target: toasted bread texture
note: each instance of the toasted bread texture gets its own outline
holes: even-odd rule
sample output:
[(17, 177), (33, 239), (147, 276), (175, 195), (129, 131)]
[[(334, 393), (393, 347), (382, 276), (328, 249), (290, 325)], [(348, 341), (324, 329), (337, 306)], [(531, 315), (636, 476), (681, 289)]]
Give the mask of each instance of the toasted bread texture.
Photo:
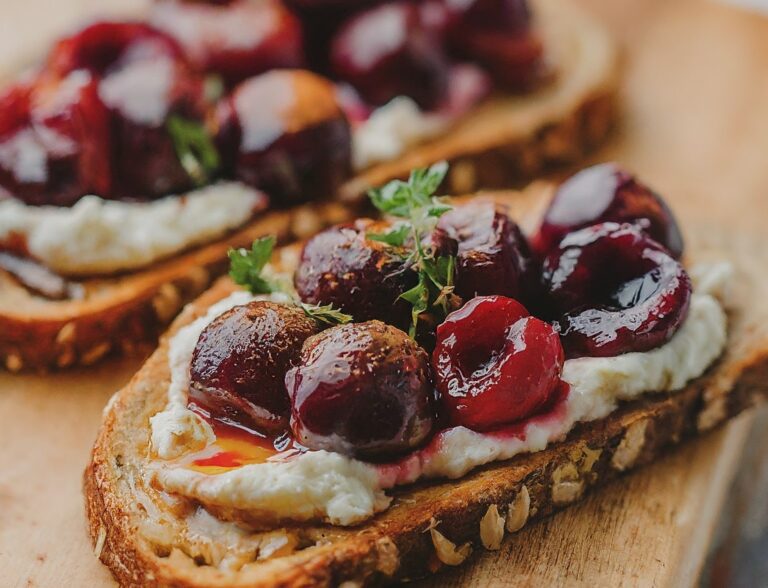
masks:
[[(586, 492), (631, 469), (652, 460), (682, 440), (706, 432), (764, 398), (768, 391), (768, 314), (762, 301), (768, 294), (768, 282), (754, 256), (757, 240), (704, 227), (692, 227), (688, 235), (688, 249), (698, 261), (726, 256), (737, 265), (729, 317), (729, 342), (724, 356), (703, 375), (678, 392), (652, 395), (624, 404), (605, 420), (578, 425), (565, 440), (543, 451), (484, 466), (459, 480), (425, 482), (395, 490), (392, 507), (357, 527), (342, 528), (325, 525), (297, 525), (256, 532), (241, 524), (221, 522), (198, 505), (160, 492), (145, 481), (149, 455), (149, 418), (164, 408), (170, 375), (167, 358), (169, 337), (235, 288), (225, 279), (184, 310), (147, 363), (109, 405), (83, 479), (88, 525), (96, 554), (123, 586), (327, 586), (375, 584), (420, 577), (467, 560), (473, 550), (497, 548), (505, 535), (580, 499)], [(538, 187), (521, 194), (494, 194), (493, 198), (509, 204), (514, 217), (536, 218), (550, 192)]]
[(183, 306), (206, 289), (214, 280), (225, 272), (228, 266), (226, 254), (229, 247), (247, 247), (254, 239), (267, 234), (275, 234), (281, 242), (307, 237), (326, 225), (338, 222), (352, 215), (349, 208), (337, 204), (325, 203), (284, 210), (270, 211), (260, 215), (246, 226), (223, 238), (160, 262), (147, 269), (117, 276), (79, 280), (78, 284), (85, 293), (84, 298), (75, 300), (52, 300), (36, 296), (0, 268), (0, 365), (11, 371), (26, 369), (41, 370), (91, 364), (114, 352), (135, 352), (148, 349), (162, 330), (178, 313)]
[(536, 91), (516, 96), (496, 95), (477, 108), (446, 133), (435, 139), (413, 147), (402, 156), (392, 161), (375, 165), (363, 171), (342, 187), (341, 197), (355, 200), (368, 189), (382, 184), (390, 179), (406, 177), (410, 170), (444, 160), (452, 164), (443, 190), (448, 193), (466, 194), (479, 189), (509, 188), (538, 174), (547, 167), (577, 161), (606, 138), (617, 114), (617, 94), (621, 62), (617, 45), (604, 28), (574, 3), (555, 0), (531, 0), (537, 26), (543, 37), (547, 58), (553, 70), (553, 79)]

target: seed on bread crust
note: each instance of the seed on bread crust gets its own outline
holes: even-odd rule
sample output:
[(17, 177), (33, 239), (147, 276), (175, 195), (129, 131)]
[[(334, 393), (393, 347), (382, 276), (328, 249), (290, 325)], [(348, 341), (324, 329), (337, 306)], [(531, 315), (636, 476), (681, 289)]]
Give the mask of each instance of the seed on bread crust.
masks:
[(512, 534), (524, 527), (528, 520), (531, 509), (530, 510), (531, 503), (529, 491), (526, 485), (523, 485), (513, 501), (510, 503), (506, 520), (506, 530)]
[(725, 419), (728, 413), (726, 402), (726, 397), (723, 395), (707, 395), (704, 399), (704, 407), (697, 419), (697, 429), (702, 432), (712, 429), (719, 423)]
[(16, 354), (12, 353), (6, 356), (5, 362), (6, 368), (11, 372), (17, 372), (21, 370), (23, 366), (22, 358)]
[(619, 471), (624, 471), (632, 467), (637, 460), (645, 444), (645, 436), (648, 420), (641, 420), (633, 423), (628, 427), (622, 439), (612, 457), (611, 462), (612, 467)]
[(62, 345), (66, 344), (71, 343), (75, 340), (76, 334), (76, 323), (72, 322), (68, 322), (60, 329), (56, 337), (56, 343)]
[(435, 528), (437, 523), (433, 519), (430, 525), (429, 531), (431, 535), (432, 542), (438, 559), (444, 564), (451, 566), (456, 566), (460, 565), (472, 554), (472, 544), (468, 542), (458, 547)]
[(504, 537), (505, 527), (505, 518), (500, 515), (498, 508), (496, 504), (491, 504), (480, 522), (480, 536), (483, 546), (488, 550), (499, 550)]
[(584, 490), (584, 482), (581, 478), (577, 467), (572, 462), (566, 462), (554, 470), (552, 477), (552, 484), (551, 493), (553, 502), (557, 504), (566, 504), (574, 501), (581, 497)]

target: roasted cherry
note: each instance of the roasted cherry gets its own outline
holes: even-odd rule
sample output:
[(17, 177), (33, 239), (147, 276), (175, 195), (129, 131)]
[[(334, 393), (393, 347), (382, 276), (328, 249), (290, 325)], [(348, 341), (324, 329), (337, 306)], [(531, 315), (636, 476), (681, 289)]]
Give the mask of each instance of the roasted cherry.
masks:
[(286, 372), (298, 360), (302, 345), (307, 338), (318, 332), (317, 322), (309, 317), (298, 307), (263, 301), (256, 301), (233, 309), (216, 318), (202, 333), (195, 349), (190, 370), (191, 380), (189, 401), (209, 412), (213, 417), (253, 427), (262, 432), (276, 432), (287, 428), (290, 405), (284, 382)]
[(433, 234), (433, 239), (438, 251), (444, 254), (452, 253), (451, 249), (456, 247), (456, 293), (466, 300), (479, 295), (501, 295), (524, 300), (529, 293), (532, 280), (532, 263), (528, 243), (517, 225), (509, 216), (504, 208), (489, 201), (481, 201), (457, 207), (442, 216)]
[(417, 278), (414, 272), (404, 265), (403, 252), (380, 242), (367, 239), (367, 233), (384, 233), (388, 227), (386, 223), (360, 219), (353, 223), (336, 226), (319, 233), (305, 244), (295, 276), (296, 290), (303, 301), (315, 304), (330, 304), (353, 316), (358, 321), (378, 319), (405, 329), (410, 321), (410, 305), (398, 297), (416, 284)]
[(297, 441), (313, 449), (323, 449), (366, 458), (390, 457), (412, 450), (424, 441), (432, 429), (434, 421), (433, 393), (427, 353), (402, 331), (377, 320), (334, 327), (308, 339), (303, 346), (299, 363), (286, 375), (286, 384), (291, 400), (291, 426)]
[(533, 240), (535, 250), (542, 256), (555, 248), (567, 233), (601, 222), (634, 223), (641, 227), (653, 239), (667, 248), (674, 257), (679, 258), (683, 251), (683, 240), (673, 213), (659, 196), (629, 173), (613, 163), (605, 163), (588, 168), (571, 177), (559, 187), (545, 215), (540, 228)]
[(11, 195), (31, 205), (70, 206), (87, 192), (103, 193), (111, 187), (109, 160), (109, 115), (99, 96), (97, 82), (86, 71), (76, 71), (64, 77), (42, 76), (34, 80), (13, 86), (0, 98), (0, 186)]
[(481, 431), (497, 428), (526, 419), (545, 408), (559, 385), (564, 359), (563, 349), (556, 331), (551, 325), (529, 315), (528, 311), (517, 301), (503, 296), (476, 297), (460, 309), (450, 314), (437, 330), (437, 343), (432, 359), (437, 389), (440, 395), (441, 409), (450, 423)]
[(240, 180), (265, 191), (279, 204), (287, 205), (316, 198), (332, 196), (337, 188), (351, 173), (351, 137), (349, 124), (338, 102), (334, 86), (328, 81), (307, 71), (297, 70), (275, 70), (247, 80), (237, 87), (231, 96), (221, 102), (217, 110), (217, 143), (224, 159), (231, 167), (231, 173)]
[(62, 39), (55, 44), (47, 59), (47, 69), (61, 76), (65, 75), (75, 70), (82, 69), (88, 70), (92, 75), (101, 76), (108, 72), (116, 63), (127, 58), (133, 61), (141, 59), (150, 59), (161, 55), (176, 59), (182, 59), (181, 49), (175, 41), (163, 33), (146, 24), (135, 22), (117, 22), (103, 21), (89, 25), (73, 35)]
[(158, 30), (140, 23), (102, 22), (92, 25), (58, 43), (49, 56), (48, 69), (60, 75), (85, 70), (98, 80), (98, 96), (110, 112), (110, 144), (101, 150), (109, 153), (109, 169), (102, 169), (99, 173), (111, 178), (111, 186), (98, 192), (100, 196), (116, 198), (151, 198), (193, 187), (192, 180), (181, 164), (166, 124), (169, 116), (176, 115), (201, 123), (206, 113), (203, 79), (191, 71), (175, 41)]
[(543, 45), (538, 36), (531, 30), (529, 9), (525, 0), (473, 0), (457, 2), (450, 0), (442, 0), (448, 11), (447, 24), (447, 43), (455, 56), (479, 63), (489, 72), (497, 83), (513, 90), (527, 90), (541, 77), (542, 67)]
[(395, 2), (373, 8), (352, 17), (339, 31), (333, 42), (331, 52), (332, 69), (336, 76), (352, 85), (368, 103), (375, 105), (381, 105), (400, 95), (410, 96), (424, 109), (436, 108), (443, 99), (448, 87), (449, 65), (438, 36), (424, 24), (421, 13), (417, 7), (405, 2)]
[(196, 68), (221, 75), (228, 84), (233, 85), (247, 78), (264, 72), (270, 69), (300, 67), (304, 64), (301, 24), (281, 3), (274, 0), (255, 2), (251, 0), (236, 0), (224, 3), (186, 2), (175, 0), (161, 0), (153, 5), (150, 21), (154, 26), (172, 36), (183, 48), (188, 58)]
[(682, 265), (663, 247), (633, 224), (602, 223), (568, 234), (544, 261), (542, 278), (548, 301), (558, 325), (565, 350), (569, 357), (590, 356), (612, 356), (633, 351), (648, 351), (668, 341), (686, 318), (691, 296), (691, 282)]

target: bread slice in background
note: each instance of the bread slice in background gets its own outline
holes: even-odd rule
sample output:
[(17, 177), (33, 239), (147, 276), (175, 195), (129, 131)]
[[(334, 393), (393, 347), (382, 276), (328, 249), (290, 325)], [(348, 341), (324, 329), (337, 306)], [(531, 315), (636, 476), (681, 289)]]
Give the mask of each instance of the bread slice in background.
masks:
[[(340, 199), (360, 203), (367, 189), (406, 175), (414, 168), (447, 159), (453, 163), (443, 190), (448, 193), (465, 193), (480, 187), (502, 186), (532, 175), (549, 164), (573, 162), (606, 137), (614, 117), (619, 64), (617, 48), (605, 31), (580, 9), (567, 2), (555, 0), (534, 0), (533, 5), (555, 73), (552, 82), (529, 94), (493, 97), (467, 116), (443, 136), (414, 147), (397, 160), (372, 166), (347, 182), (340, 190)], [(0, 268), (0, 366), (12, 371), (53, 369), (92, 364), (108, 354), (146, 348), (183, 305), (210, 285), (225, 269), (223, 252), (229, 247), (247, 246), (255, 237), (274, 232), (284, 240), (307, 236), (309, 227), (318, 228), (343, 216), (339, 209), (321, 205), (293, 211), (278, 211), (265, 214), (243, 229), (223, 239), (130, 274), (81, 282), (88, 295), (81, 301), (52, 301), (34, 295)], [(304, 231), (293, 230), (296, 221), (305, 223)], [(308, 210), (315, 210), (314, 220)]]
[(92, 364), (112, 352), (148, 351), (161, 331), (178, 313), (183, 306), (210, 286), (213, 280), (228, 270), (227, 252), (230, 247), (248, 247), (258, 237), (274, 233), (282, 243), (301, 238), (306, 238), (323, 227), (350, 218), (351, 208), (331, 203), (325, 203), (263, 213), (247, 225), (225, 237), (157, 263), (146, 269), (110, 277), (76, 280), (77, 285), (86, 291), (84, 298), (76, 300), (50, 300), (33, 294), (8, 273), (0, 269), (0, 365), (11, 371), (26, 369), (42, 370)]
[(402, 156), (390, 162), (381, 163), (364, 170), (342, 187), (341, 194), (344, 199), (356, 199), (368, 189), (382, 184), (391, 179), (407, 177), (410, 170), (443, 160), (452, 163), (444, 188), (448, 194), (465, 194), (481, 189), (508, 188), (532, 178), (549, 166), (576, 162), (606, 138), (617, 115), (617, 95), (621, 66), (618, 46), (604, 28), (582, 9), (569, 0), (531, 0), (536, 26), (541, 32), (547, 57), (554, 70), (554, 78), (535, 92), (517, 95), (496, 95), (471, 112), (446, 133), (435, 139), (413, 147)]
[[(623, 405), (606, 419), (577, 426), (567, 439), (543, 451), (484, 466), (459, 480), (425, 482), (391, 491), (394, 498), (391, 508), (357, 527), (344, 528), (325, 525), (298, 525), (254, 533), (232, 524), (220, 524), (197, 505), (162, 494), (145, 483), (144, 473), (149, 453), (149, 418), (165, 407), (169, 372), (167, 357), (169, 337), (235, 288), (228, 280), (222, 280), (183, 312), (147, 363), (109, 405), (83, 480), (88, 526), (97, 557), (108, 566), (121, 584), (128, 586), (337, 586), (346, 581), (373, 584), (420, 577), (463, 561), (473, 551), (494, 546), (506, 534), (579, 500), (585, 493), (619, 475), (652, 460), (685, 439), (704, 433), (765, 398), (768, 391), (768, 284), (758, 237), (705, 226), (687, 226), (688, 252), (696, 261), (728, 257), (735, 265), (727, 351), (704, 375), (676, 393), (650, 395)], [(493, 197), (510, 205), (512, 215), (530, 225), (543, 208), (551, 191), (538, 186), (523, 193), (496, 193)]]

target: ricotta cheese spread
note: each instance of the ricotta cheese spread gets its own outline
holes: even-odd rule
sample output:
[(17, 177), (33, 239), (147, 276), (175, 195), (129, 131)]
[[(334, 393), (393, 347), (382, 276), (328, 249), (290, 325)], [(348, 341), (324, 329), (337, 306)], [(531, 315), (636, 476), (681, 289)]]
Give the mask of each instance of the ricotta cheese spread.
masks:
[(352, 130), (352, 155), (354, 169), (360, 170), (379, 162), (389, 161), (401, 155), (410, 147), (443, 133), (454, 122), (448, 115), (424, 112), (410, 97), (400, 96), (373, 111), (370, 117)]
[(389, 499), (384, 490), (424, 478), (458, 478), (480, 465), (511, 458), (521, 453), (538, 451), (563, 438), (577, 422), (599, 419), (611, 414), (621, 400), (631, 400), (647, 393), (675, 391), (702, 374), (724, 349), (727, 336), (727, 317), (715, 295), (723, 293), (724, 265), (712, 264), (709, 271), (703, 268), (692, 271), (699, 286), (693, 294), (688, 317), (670, 341), (654, 350), (604, 358), (582, 358), (565, 361), (562, 379), (570, 385), (570, 393), (553, 413), (532, 418), (515, 432), (481, 433), (459, 426), (439, 432), (426, 447), (392, 464), (371, 464), (328, 451), (309, 451), (287, 459), (248, 465), (219, 474), (206, 474), (166, 462), (207, 444), (214, 435), (204, 420), (186, 408), (190, 360), (200, 333), (211, 320), (228, 309), (254, 298), (241, 291), (213, 306), (206, 315), (178, 332), (170, 344), (171, 381), (166, 409), (151, 419), (152, 448), (159, 459), (153, 462), (148, 475), (165, 489), (217, 507), (240, 509), (277, 518), (302, 521), (319, 519), (338, 525), (353, 525), (388, 507)]
[(195, 245), (211, 241), (244, 224), (267, 205), (267, 199), (263, 193), (236, 182), (214, 184), (183, 195), (170, 196), (144, 203), (105, 200), (96, 196), (86, 196), (70, 208), (29, 206), (15, 199), (0, 200), (0, 242), (20, 237), (24, 239), (30, 255), (54, 271), (66, 275), (82, 275), (132, 270), (143, 267)]

